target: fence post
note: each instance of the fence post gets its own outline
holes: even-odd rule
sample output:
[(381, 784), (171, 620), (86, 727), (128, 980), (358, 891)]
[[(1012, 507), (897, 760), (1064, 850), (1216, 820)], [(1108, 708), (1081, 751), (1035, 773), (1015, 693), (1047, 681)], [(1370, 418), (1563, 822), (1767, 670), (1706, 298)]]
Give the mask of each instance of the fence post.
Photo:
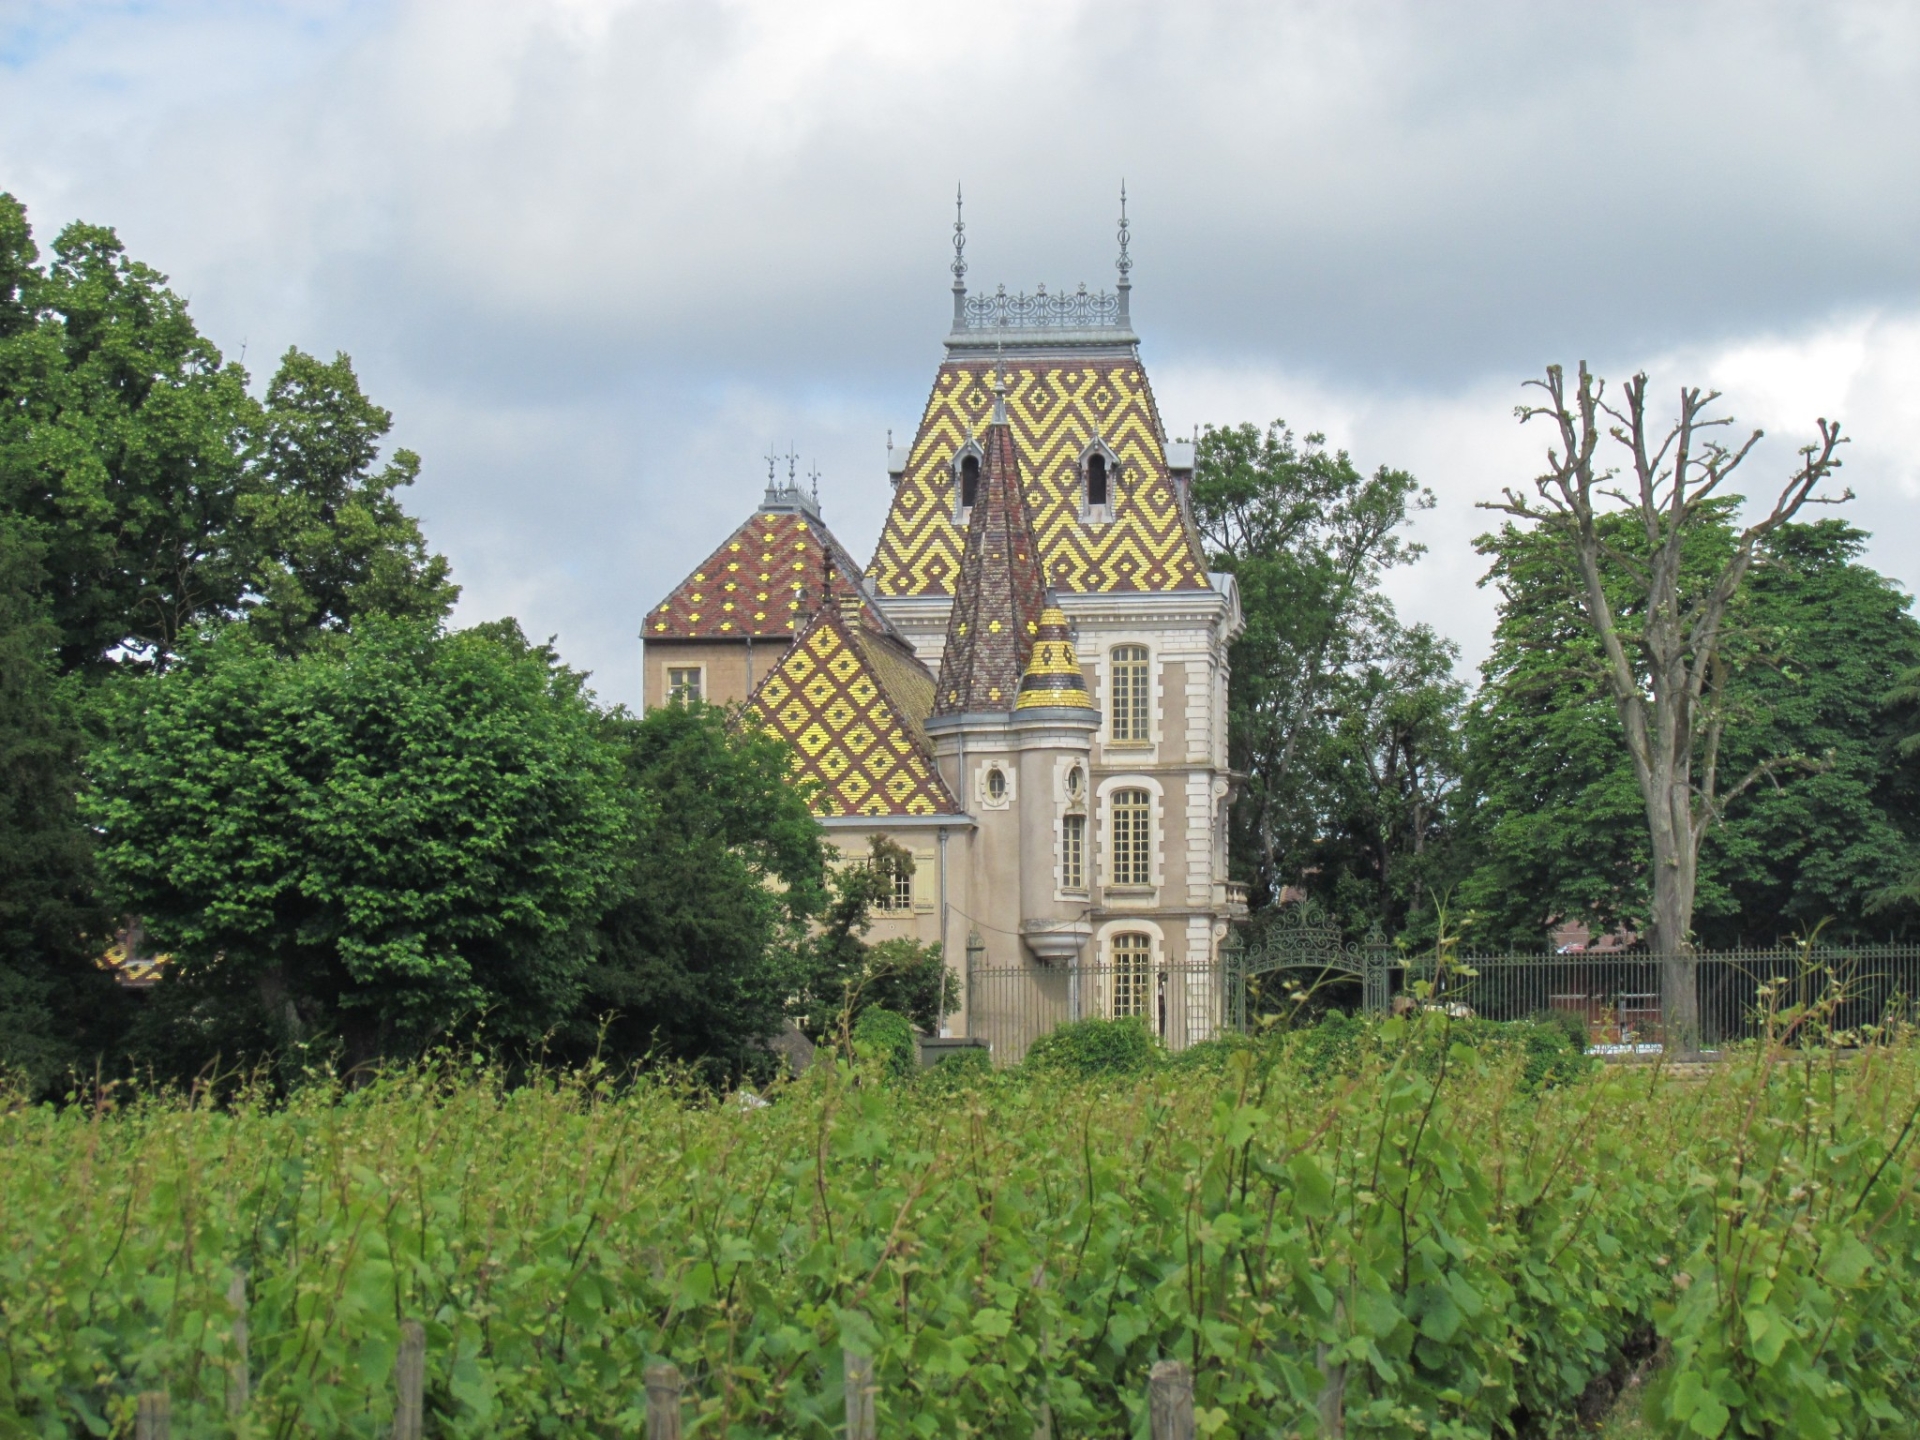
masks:
[(844, 1362), (844, 1386), (846, 1406), (846, 1440), (877, 1440), (877, 1422), (875, 1404), (875, 1386), (872, 1358), (850, 1348), (843, 1348)]
[(226, 1412), (232, 1417), (240, 1417), (246, 1410), (250, 1400), (249, 1338), (246, 1277), (244, 1272), (236, 1269), (231, 1278), (227, 1293), (227, 1301), (233, 1312), (231, 1332), (235, 1358), (230, 1362)]
[(1194, 1392), (1192, 1374), (1184, 1362), (1167, 1360), (1154, 1363), (1149, 1377), (1149, 1407), (1152, 1440), (1195, 1440)]
[(644, 1373), (646, 1396), (646, 1440), (681, 1440), (681, 1412), (684, 1380), (676, 1367), (668, 1362), (647, 1365)]
[(425, 1355), (424, 1325), (418, 1320), (406, 1320), (400, 1326), (400, 1341), (395, 1370), (397, 1400), (392, 1440), (422, 1440)]
[(170, 1394), (164, 1391), (141, 1392), (138, 1397), (135, 1435), (137, 1440), (170, 1440)]

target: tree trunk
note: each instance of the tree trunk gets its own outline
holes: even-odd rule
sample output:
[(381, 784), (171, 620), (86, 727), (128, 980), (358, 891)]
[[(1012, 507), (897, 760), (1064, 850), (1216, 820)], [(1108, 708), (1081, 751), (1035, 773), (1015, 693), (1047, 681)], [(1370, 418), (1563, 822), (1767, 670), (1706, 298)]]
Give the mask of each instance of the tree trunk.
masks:
[(1689, 768), (1673, 774), (1677, 766), (1660, 764), (1645, 781), (1653, 866), (1649, 948), (1659, 962), (1663, 1040), (1669, 1054), (1690, 1055), (1698, 1051), (1699, 1019), (1691, 925), (1697, 879)]

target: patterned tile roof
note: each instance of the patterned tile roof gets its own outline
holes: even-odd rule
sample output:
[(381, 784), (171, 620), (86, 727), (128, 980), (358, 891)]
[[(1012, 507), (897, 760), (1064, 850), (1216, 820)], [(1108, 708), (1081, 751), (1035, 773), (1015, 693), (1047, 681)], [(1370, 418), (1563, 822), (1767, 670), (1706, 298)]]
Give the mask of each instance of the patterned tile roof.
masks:
[(993, 421), (988, 430), (954, 600), (949, 617), (933, 713), (939, 715), (1012, 710), (1047, 598), (1024, 496), (1021, 471), (1004, 404), (996, 403)]
[[(1158, 415), (1144, 371), (1134, 357), (1075, 360), (1030, 357), (1010, 363), (1007, 407), (1046, 583), (1062, 593), (1208, 589), (1202, 557), (1196, 552), (1167, 471)], [(966, 539), (954, 521), (952, 465), (964, 445), (987, 427), (992, 399), (988, 382), (990, 358), (949, 359), (939, 371), (869, 572), (882, 596), (951, 595)], [(1096, 435), (1113, 451), (1122, 468), (1112, 520), (1091, 524), (1082, 517), (1079, 461)]]
[(1037, 635), (1020, 686), (1016, 709), (1067, 707), (1094, 710), (1065, 616), (1057, 607), (1049, 605), (1040, 617)]
[[(831, 576), (833, 589), (858, 586), (861, 574), (858, 564), (817, 517), (798, 510), (759, 512), (750, 517), (700, 566), (644, 618), (643, 639), (699, 639), (790, 638), (816, 608)], [(885, 628), (885, 621), (869, 607), (869, 623)]]
[(839, 604), (821, 605), (750, 699), (769, 729), (789, 743), (796, 780), (814, 783), (813, 810), (818, 816), (927, 816), (960, 812), (936, 768), (922, 725), (932, 698), (933, 679), (901, 641), (866, 628), (857, 618), (857, 600), (847, 597), (847, 614)]

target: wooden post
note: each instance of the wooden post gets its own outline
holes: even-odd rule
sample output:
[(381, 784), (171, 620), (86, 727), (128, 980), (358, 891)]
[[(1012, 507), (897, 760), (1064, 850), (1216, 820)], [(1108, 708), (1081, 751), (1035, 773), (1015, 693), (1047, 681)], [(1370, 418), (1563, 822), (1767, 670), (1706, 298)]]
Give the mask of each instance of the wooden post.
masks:
[(140, 1393), (137, 1401), (136, 1440), (170, 1440), (170, 1395), (163, 1391)]
[(1167, 1360), (1156, 1363), (1151, 1370), (1149, 1384), (1149, 1405), (1152, 1440), (1195, 1440), (1194, 1395), (1192, 1373), (1183, 1362)]
[[(1346, 1383), (1346, 1364), (1329, 1362), (1330, 1346), (1321, 1343), (1316, 1349), (1316, 1365), (1323, 1379), (1323, 1388), (1318, 1400), (1319, 1434), (1326, 1440), (1344, 1436), (1344, 1403)], [(1345, 1324), (1344, 1301), (1336, 1300), (1335, 1323), (1343, 1329)]]
[(400, 1325), (400, 1340), (395, 1369), (397, 1400), (392, 1436), (394, 1440), (422, 1440), (425, 1355), (424, 1325), (418, 1320), (406, 1320)]
[(844, 1348), (844, 1384), (846, 1411), (846, 1440), (877, 1440), (877, 1421), (875, 1405), (875, 1386), (872, 1358), (849, 1348)]
[(230, 1363), (227, 1399), (227, 1411), (230, 1417), (240, 1417), (249, 1406), (250, 1396), (249, 1340), (246, 1277), (244, 1272), (237, 1270), (232, 1275), (227, 1294), (228, 1303), (233, 1312), (232, 1335), (234, 1358)]
[(646, 1396), (646, 1440), (681, 1440), (681, 1412), (684, 1380), (675, 1365), (662, 1363), (647, 1366), (644, 1373)]

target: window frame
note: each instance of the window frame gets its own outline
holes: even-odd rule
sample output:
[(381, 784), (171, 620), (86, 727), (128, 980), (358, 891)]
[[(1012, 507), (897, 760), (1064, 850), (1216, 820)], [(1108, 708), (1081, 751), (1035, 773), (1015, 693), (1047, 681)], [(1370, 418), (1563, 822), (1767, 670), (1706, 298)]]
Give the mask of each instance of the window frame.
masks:
[(1062, 816), (1061, 843), (1061, 888), (1066, 891), (1083, 893), (1086, 889), (1085, 851), (1086, 847), (1086, 816), (1080, 812)]
[[(679, 666), (669, 664), (663, 667), (665, 675), (665, 703), (685, 705), (690, 698), (693, 703), (703, 703), (705, 688), (704, 682), (706, 665), (702, 664)], [(675, 675), (693, 677), (693, 687), (691, 697), (686, 693), (682, 684), (676, 682)]]
[(1153, 794), (1144, 787), (1130, 786), (1113, 790), (1108, 798), (1108, 884), (1110, 889), (1137, 891), (1151, 889), (1153, 884)]
[(1152, 744), (1152, 655), (1149, 646), (1136, 642), (1112, 645), (1107, 652), (1107, 687), (1106, 744), (1116, 746), (1147, 746)]
[(1110, 980), (1108, 1008), (1110, 1019), (1131, 1018), (1152, 1019), (1153, 982), (1154, 976), (1152, 936), (1145, 931), (1123, 931), (1112, 934), (1107, 940), (1108, 966)]

